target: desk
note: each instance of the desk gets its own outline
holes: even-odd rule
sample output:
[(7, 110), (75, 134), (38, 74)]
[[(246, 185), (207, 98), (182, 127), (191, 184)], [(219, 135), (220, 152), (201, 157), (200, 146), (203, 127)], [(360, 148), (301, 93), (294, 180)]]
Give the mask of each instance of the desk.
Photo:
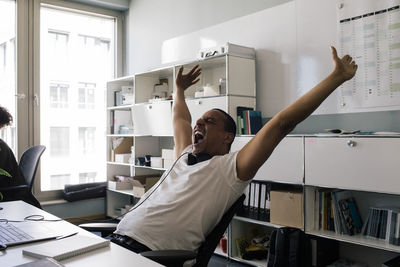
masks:
[[(113, 243), (110, 243), (110, 247), (103, 248), (61, 261), (61, 263), (68, 267), (76, 267), (80, 266), (84, 267), (91, 266), (102, 266), (106, 267), (113, 266), (139, 266), (143, 267), (158, 266), (162, 266), (157, 263)], [(12, 220), (22, 220), (29, 215), (43, 215), (47, 219), (59, 219), (59, 218), (22, 201), (13, 201), (9, 202), (0, 202), (0, 207), (4, 208), (0, 212), (0, 218)], [(22, 255), (22, 249), (28, 246), (45, 242), (52, 242), (50, 241), (44, 241), (30, 244), (9, 247), (6, 251), (0, 252), (0, 267), (14, 266), (35, 260), (37, 259)], [(37, 222), (40, 223), (47, 223), (45, 225), (67, 233), (70, 232), (78, 232), (78, 235), (97, 236), (64, 220), (56, 222)]]

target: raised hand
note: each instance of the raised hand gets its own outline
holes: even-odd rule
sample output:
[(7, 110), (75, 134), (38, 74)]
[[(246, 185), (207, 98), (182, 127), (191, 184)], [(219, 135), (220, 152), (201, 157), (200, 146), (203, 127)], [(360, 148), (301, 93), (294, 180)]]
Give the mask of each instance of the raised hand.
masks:
[(334, 73), (341, 76), (344, 80), (345, 81), (349, 80), (350, 79), (354, 76), (356, 72), (358, 67), (355, 62), (356, 61), (353, 61), (352, 57), (348, 55), (346, 55), (341, 58), (338, 57), (335, 47), (331, 46), (332, 56), (332, 57), (334, 64)]
[(176, 80), (176, 84), (178, 89), (183, 90), (185, 90), (192, 85), (198, 82), (200, 78), (199, 77), (200, 73), (201, 75), (201, 68), (198, 66), (200, 65), (195, 65), (187, 74), (183, 74), (183, 66), (180, 67)]

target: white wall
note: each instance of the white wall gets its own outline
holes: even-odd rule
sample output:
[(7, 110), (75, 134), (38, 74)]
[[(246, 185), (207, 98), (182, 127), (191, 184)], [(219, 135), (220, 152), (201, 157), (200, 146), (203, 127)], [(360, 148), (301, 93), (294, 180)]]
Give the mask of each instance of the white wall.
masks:
[(161, 49), (162, 43), (166, 40), (195, 31), (261, 10), (290, 1), (288, 0), (200, 0), (131, 0), (129, 12), (127, 14), (127, 64), (125, 74), (132, 74), (148, 70), (157, 67), (161, 66)]
[[(288, 8), (294, 8), (290, 3), (294, 4), (296, 11), (296, 25), (290, 25), (296, 28), (296, 42), (301, 42), (302, 46), (296, 48), (301, 56), (296, 57), (297, 64), (294, 71), (284, 64), (280, 65), (282, 69), (274, 69), (272, 63), (266, 71), (270, 73), (275, 73), (283, 77), (278, 84), (279, 88), (274, 90), (260, 87), (260, 83), (268, 83), (266, 74), (258, 70), (257, 77), (258, 81), (257, 88), (257, 104), (262, 107), (263, 117), (272, 117), (276, 111), (284, 107), (299, 95), (303, 93), (325, 76), (331, 67), (328, 46), (336, 41), (335, 31), (336, 1), (332, 0), (246, 0), (131, 0), (126, 19), (127, 34), (125, 75), (145, 71), (161, 65), (161, 51), (162, 43), (166, 40), (185, 35), (211, 27), (216, 27), (220, 24), (229, 23), (230, 20), (243, 19), (247, 15), (251, 15), (271, 7), (279, 9), (278, 5), (289, 3)], [(328, 109), (336, 105), (335, 96), (331, 96), (317, 114), (333, 114), (331, 115), (313, 115), (297, 126), (293, 133), (311, 133), (322, 132), (327, 128), (357, 129), (365, 131), (400, 131), (400, 111), (389, 111), (343, 114), (335, 114)], [(257, 51), (276, 62), (282, 62), (282, 55), (273, 51)], [(285, 79), (287, 74), (297, 76), (294, 83)], [(289, 91), (282, 86), (286, 85), (293, 86)], [(274, 27), (274, 25), (266, 25), (266, 27)], [(271, 37), (272, 45), (275, 38)], [(282, 31), (282, 35), (288, 35)]]

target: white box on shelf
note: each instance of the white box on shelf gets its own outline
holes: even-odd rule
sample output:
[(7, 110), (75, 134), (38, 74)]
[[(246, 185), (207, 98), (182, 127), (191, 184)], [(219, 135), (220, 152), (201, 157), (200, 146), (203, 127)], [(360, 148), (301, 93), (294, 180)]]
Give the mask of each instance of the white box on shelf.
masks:
[(162, 149), (162, 153), (161, 157), (164, 159), (168, 159), (172, 160), (174, 157), (174, 150), (172, 149)]
[(108, 181), (108, 188), (110, 189), (119, 190), (123, 190), (132, 189), (133, 187), (133, 185), (129, 182), (122, 182), (112, 181)]
[(151, 167), (162, 168), (163, 164), (162, 159), (162, 157), (152, 157), (150, 158), (151, 166)]
[(131, 156), (131, 153), (126, 153), (122, 154), (115, 154), (115, 162), (122, 163), (129, 163), (129, 160)]
[(163, 168), (167, 169), (172, 166), (172, 165), (174, 162), (174, 160), (172, 159), (163, 159)]

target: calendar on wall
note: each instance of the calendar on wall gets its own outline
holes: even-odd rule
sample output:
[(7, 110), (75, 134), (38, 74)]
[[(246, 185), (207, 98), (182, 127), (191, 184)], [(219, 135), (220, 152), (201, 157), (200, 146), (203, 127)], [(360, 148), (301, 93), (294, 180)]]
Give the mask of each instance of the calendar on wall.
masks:
[(400, 110), (400, 0), (338, 0), (338, 44), (341, 55), (347, 54), (351, 55), (358, 65), (358, 70), (356, 76), (351, 80), (345, 83), (340, 87), (339, 100), (340, 111), (365, 111)]

